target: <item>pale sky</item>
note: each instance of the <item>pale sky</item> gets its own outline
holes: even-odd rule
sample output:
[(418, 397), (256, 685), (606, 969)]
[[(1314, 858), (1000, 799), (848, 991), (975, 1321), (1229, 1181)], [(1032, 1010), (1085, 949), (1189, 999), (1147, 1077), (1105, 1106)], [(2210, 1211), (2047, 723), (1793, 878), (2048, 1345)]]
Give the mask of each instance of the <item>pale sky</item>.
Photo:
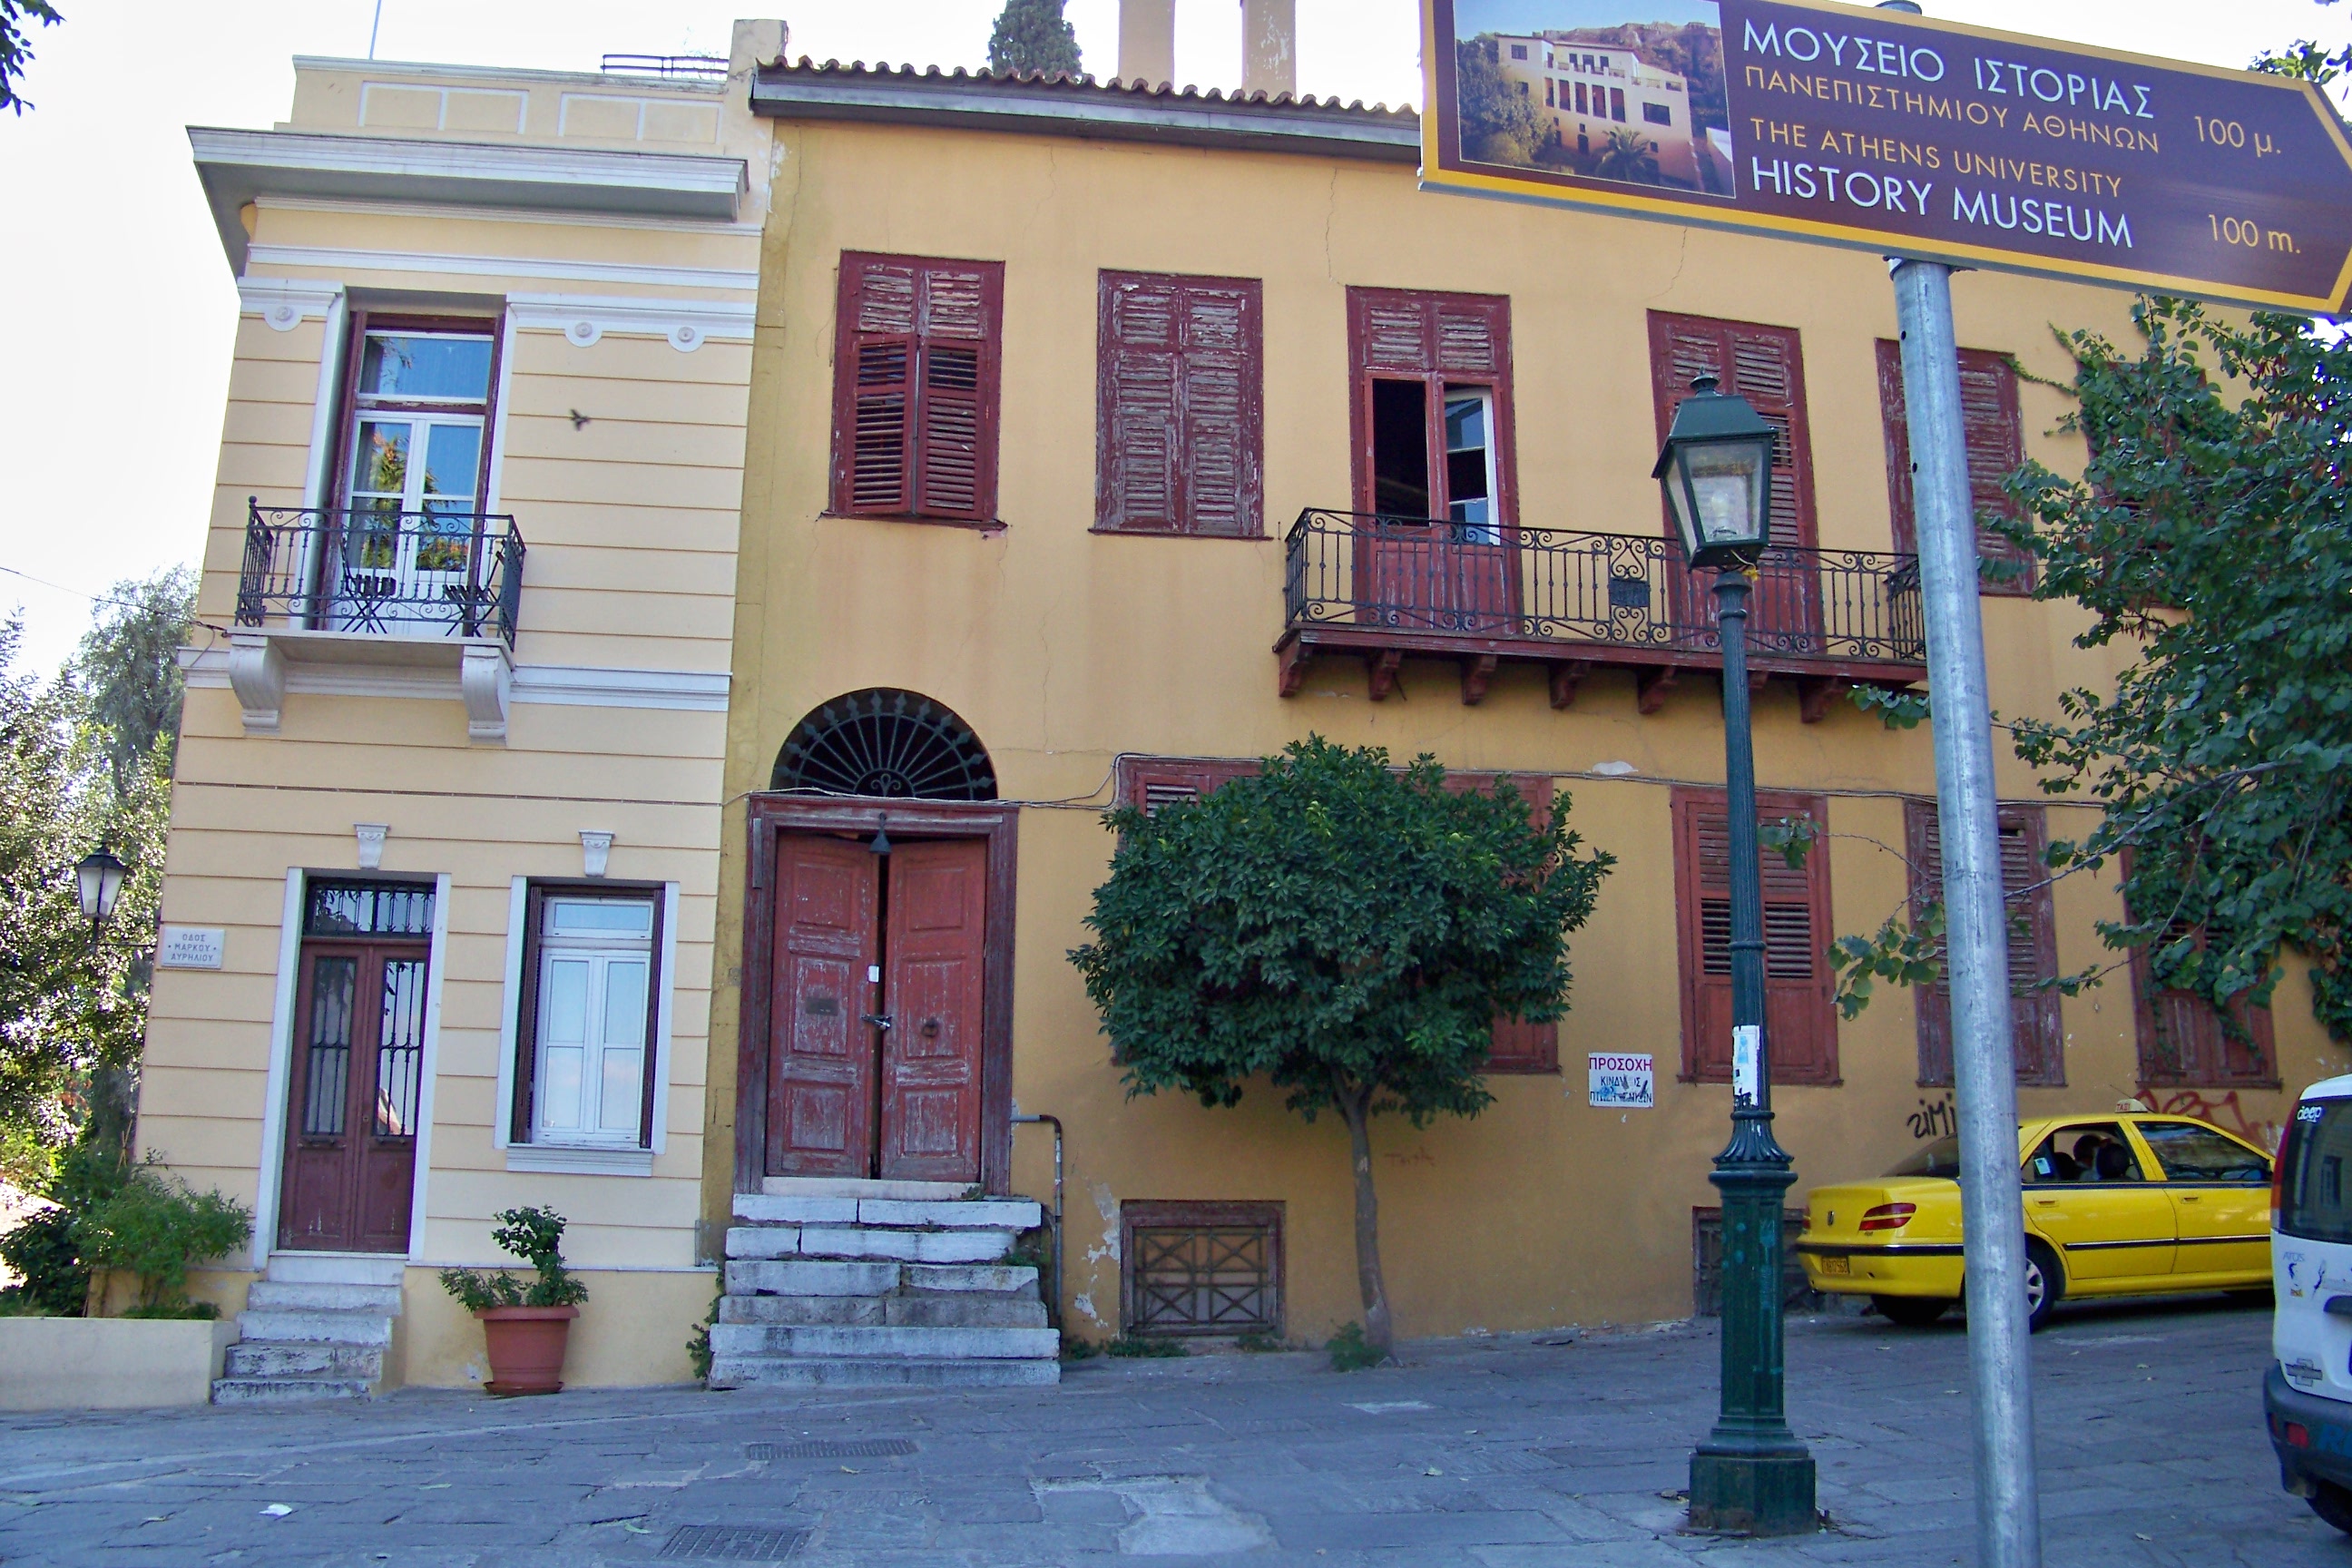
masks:
[[(237, 299), (188, 156), (184, 125), (268, 127), (289, 110), (295, 54), (364, 56), (375, 0), (58, 0), (67, 22), (37, 33), (26, 92), (37, 107), (19, 119), (0, 114), (0, 611), (20, 605), (27, 623), (26, 658), (53, 668), (89, 625), (91, 595), (113, 581), (196, 558), (209, 513)], [(603, 52), (725, 53), (732, 18), (750, 0), (383, 0), (380, 58), (593, 70)], [(2341, 42), (2352, 16), (2292, 0), (1928, 0), (1927, 10), (1941, 18), (2231, 66), (2300, 35)], [(775, 0), (791, 26), (793, 55), (977, 67), (1001, 0)], [(1297, 0), (1301, 90), (1418, 103), (1418, 10), (1414, 0)], [(1240, 77), (1239, 10), (1234, 0), (1178, 0), (1178, 77), (1204, 86), (1233, 86)], [(1106, 78), (1116, 70), (1117, 0), (1068, 0), (1088, 69)]]

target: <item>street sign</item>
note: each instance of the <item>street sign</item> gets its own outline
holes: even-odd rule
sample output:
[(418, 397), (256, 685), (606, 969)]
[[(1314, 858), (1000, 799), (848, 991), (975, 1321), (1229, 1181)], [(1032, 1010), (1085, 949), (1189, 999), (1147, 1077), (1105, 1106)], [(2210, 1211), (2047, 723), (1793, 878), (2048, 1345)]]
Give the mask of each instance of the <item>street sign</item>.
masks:
[(1540, 201), (2250, 305), (2338, 311), (2352, 290), (2352, 141), (2317, 88), (2294, 79), (2151, 58), (1815, 0), (1424, 0), (1423, 186)]

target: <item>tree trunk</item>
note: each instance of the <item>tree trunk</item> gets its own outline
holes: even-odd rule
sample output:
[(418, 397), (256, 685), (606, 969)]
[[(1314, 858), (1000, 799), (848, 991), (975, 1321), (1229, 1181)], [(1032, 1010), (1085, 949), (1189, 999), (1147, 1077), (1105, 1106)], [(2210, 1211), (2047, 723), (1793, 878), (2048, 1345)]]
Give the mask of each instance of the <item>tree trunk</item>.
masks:
[(1391, 1327), (1379, 1251), (1378, 1210), (1369, 1139), (1370, 1089), (1343, 1089), (1339, 1096), (1339, 1107), (1349, 1129), (1355, 1188), (1355, 1234), (1360, 1287), (1364, 1310), (1364, 1331), (1367, 1344), (1385, 1358), (1391, 1349)]

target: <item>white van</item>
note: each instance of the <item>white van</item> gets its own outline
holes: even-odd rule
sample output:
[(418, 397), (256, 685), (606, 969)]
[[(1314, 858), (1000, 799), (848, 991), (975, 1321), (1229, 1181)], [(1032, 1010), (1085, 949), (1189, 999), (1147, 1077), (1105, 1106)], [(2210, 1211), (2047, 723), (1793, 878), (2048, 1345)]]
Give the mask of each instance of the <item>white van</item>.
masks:
[(2275, 1307), (2273, 1363), (2265, 1377), (2264, 1405), (2271, 1438), (2282, 1467), (2282, 1484), (2289, 1493), (2305, 1498), (2326, 1522), (2352, 1534), (2352, 1075), (2317, 1082), (2304, 1091), (2275, 1162), (2272, 1205), (2272, 1247)]

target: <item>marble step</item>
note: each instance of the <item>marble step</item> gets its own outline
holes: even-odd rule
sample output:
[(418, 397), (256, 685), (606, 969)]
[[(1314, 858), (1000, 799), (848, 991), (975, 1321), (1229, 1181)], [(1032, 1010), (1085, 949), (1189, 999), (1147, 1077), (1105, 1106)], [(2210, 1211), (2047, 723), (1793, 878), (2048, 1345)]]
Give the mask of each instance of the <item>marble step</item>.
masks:
[(720, 1389), (761, 1386), (874, 1387), (877, 1386), (988, 1387), (1054, 1385), (1061, 1380), (1059, 1360), (905, 1360), (884, 1358), (784, 1357), (752, 1354), (715, 1354), (709, 1385)]
[(803, 1326), (721, 1322), (711, 1326), (709, 1335), (713, 1354), (826, 1359), (875, 1358), (896, 1360), (1058, 1360), (1059, 1333), (1045, 1328), (978, 1328), (902, 1326)]
[(1042, 1224), (1042, 1206), (1029, 1199), (919, 1200), (738, 1194), (734, 1199), (734, 1216), (755, 1225), (866, 1226), (912, 1229), (991, 1229), (1021, 1231)]
[(337, 1400), (364, 1400), (373, 1397), (372, 1381), (361, 1378), (288, 1377), (223, 1377), (213, 1384), (212, 1403), (217, 1405), (283, 1405)]
[(996, 1264), (963, 1265), (908, 1264), (901, 1270), (903, 1290), (912, 1293), (939, 1292), (965, 1293), (974, 1292), (1037, 1294), (1038, 1270), (1034, 1266)]
[(877, 1297), (896, 1291), (901, 1279), (901, 1268), (894, 1262), (871, 1262), (736, 1259), (725, 1265), (725, 1291), (730, 1297), (749, 1295)]
[(396, 1254), (361, 1254), (310, 1253), (280, 1251), (270, 1254), (266, 1278), (276, 1283), (332, 1283), (398, 1287), (403, 1281), (406, 1267), (405, 1257)]
[(337, 1379), (358, 1378), (372, 1383), (381, 1375), (384, 1352), (381, 1347), (319, 1342), (295, 1343), (243, 1342), (226, 1347), (224, 1367), (226, 1376), (233, 1379), (252, 1378), (322, 1377)]
[(387, 1316), (399, 1316), (402, 1310), (402, 1288), (397, 1285), (383, 1286), (330, 1282), (284, 1282), (264, 1279), (249, 1286), (246, 1307), (247, 1310), (274, 1310), (369, 1311)]
[(874, 1298), (841, 1297), (730, 1296), (720, 1299), (720, 1323), (800, 1326), (1040, 1329), (1046, 1325), (1044, 1304), (1033, 1296), (1025, 1300), (1004, 1293), (891, 1296)]
[(370, 1346), (389, 1346), (394, 1321), (382, 1311), (353, 1311), (325, 1310), (247, 1310), (238, 1315), (240, 1336), (244, 1341), (326, 1342)]

